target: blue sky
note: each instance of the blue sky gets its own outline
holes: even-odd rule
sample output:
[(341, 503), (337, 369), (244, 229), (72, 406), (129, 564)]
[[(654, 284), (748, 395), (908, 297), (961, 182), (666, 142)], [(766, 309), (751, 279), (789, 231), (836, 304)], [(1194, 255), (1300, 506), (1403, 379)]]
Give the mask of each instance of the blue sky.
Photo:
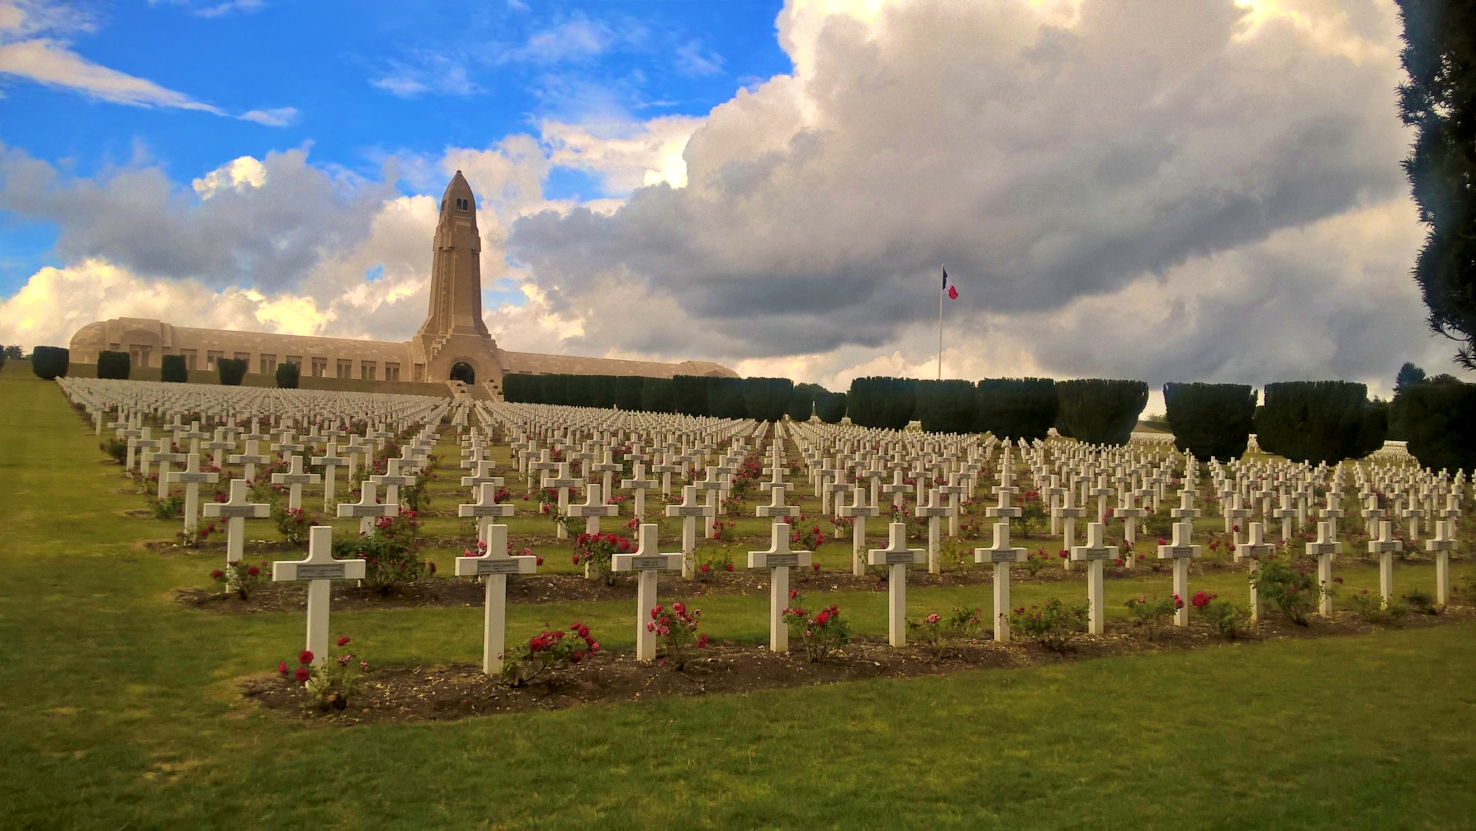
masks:
[(479, 199), (485, 322), (503, 349), (657, 360), (714, 359), (746, 375), (780, 375), (842, 388), (861, 375), (933, 376), (938, 367), (938, 268), (945, 262), (961, 297), (945, 304), (943, 374), (950, 377), (1101, 377), (1164, 381), (1361, 380), (1385, 394), (1403, 361), (1448, 371), (1452, 345), (1429, 333), (1418, 289), (1408, 275), (1423, 236), (1400, 166), (1412, 139), (1396, 112), (1401, 27), (1393, 0), (821, 0), (380, 2), (0, 0), (0, 343), (62, 344), (88, 322), (127, 315), (225, 328), (403, 341), (425, 317), (436, 201), (453, 170), (462, 169)]
[[(791, 64), (773, 36), (779, 0), (590, 1), (396, 2), (264, 2), (260, 3), (126, 2), (79, 5), (89, 24), (65, 32), (73, 52), (90, 62), (149, 81), (230, 114), (290, 108), (296, 112), (279, 127), (194, 110), (122, 105), (20, 77), (0, 75), (0, 141), (82, 176), (141, 161), (159, 166), (177, 181), (186, 182), (236, 157), (309, 146), (313, 162), (374, 177), (388, 155), (434, 156), (448, 146), (481, 147), (547, 119), (571, 122), (630, 121), (671, 114), (703, 115), (745, 85), (789, 70)], [(14, 293), (41, 264), (57, 265), (55, 226), (0, 210), (0, 297)], [(601, 180), (583, 171), (556, 167), (547, 178), (544, 194), (553, 199), (609, 196)], [(398, 183), (406, 193), (420, 183)]]

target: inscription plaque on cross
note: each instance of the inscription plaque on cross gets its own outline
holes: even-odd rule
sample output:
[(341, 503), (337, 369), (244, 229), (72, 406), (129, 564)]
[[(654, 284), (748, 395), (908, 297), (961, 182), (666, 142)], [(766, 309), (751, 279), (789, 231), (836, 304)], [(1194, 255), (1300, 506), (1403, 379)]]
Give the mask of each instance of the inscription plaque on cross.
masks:
[(308, 581), (306, 649), (312, 653), (314, 665), (321, 666), (327, 658), (328, 648), (331, 580), (362, 580), (366, 573), (366, 562), (361, 559), (337, 560), (332, 557), (332, 539), (333, 529), (329, 526), (314, 526), (309, 529), (309, 551), (306, 559), (299, 561), (277, 561), (273, 563), (272, 578), (274, 582)]
[(1098, 522), (1092, 522), (1087, 524), (1087, 540), (1084, 546), (1073, 547), (1070, 551), (1070, 559), (1088, 562), (1087, 586), (1090, 609), (1089, 616), (1089, 634), (1102, 635), (1104, 630), (1104, 612), (1103, 577), (1104, 561), (1117, 558), (1119, 551), (1118, 547), (1104, 545), (1105, 524)]
[(495, 676), (501, 672), (505, 653), (506, 613), (506, 581), (509, 574), (536, 574), (536, 556), (530, 555), (509, 556), (508, 551), (507, 525), (483, 525), (479, 537), (483, 553), (478, 556), (466, 556), (455, 558), (455, 574), (461, 577), (478, 577), (483, 579), (485, 588), (483, 670), (485, 674)]
[(628, 571), (638, 572), (636, 628), (637, 661), (649, 662), (656, 658), (656, 634), (644, 625), (657, 601), (658, 575), (660, 571), (681, 569), (686, 558), (683, 553), (657, 554), (657, 542), (658, 524), (640, 524), (637, 551), (630, 553), (612, 555), (612, 570), (617, 572)]
[(924, 549), (908, 549), (906, 543), (906, 523), (895, 522), (889, 524), (888, 547), (868, 550), (868, 560), (871, 565), (884, 565), (888, 567), (888, 622), (889, 644), (894, 647), (904, 646), (906, 639), (905, 617), (906, 575), (907, 565), (911, 563), (923, 563), (927, 555)]
[(748, 551), (748, 567), (758, 569), (766, 568), (771, 569), (771, 582), (769, 619), (770, 631), (770, 650), (777, 653), (788, 653), (788, 628), (783, 618), (783, 610), (788, 606), (789, 592), (789, 569), (793, 567), (806, 568), (811, 565), (811, 551), (790, 551), (790, 527), (788, 523), (779, 522), (771, 524), (771, 546), (765, 551)]
[(994, 564), (993, 587), (994, 604), (993, 625), (993, 637), (996, 642), (1007, 643), (1010, 639), (1009, 615), (1011, 610), (1010, 603), (1010, 567), (1012, 563), (1025, 562), (1028, 553), (1026, 549), (1011, 547), (1009, 521), (1005, 520), (994, 524), (993, 544), (987, 548), (974, 548), (975, 563), (990, 563)]
[(1170, 544), (1158, 546), (1157, 552), (1159, 559), (1173, 560), (1173, 585), (1174, 593), (1180, 602), (1174, 616), (1174, 625), (1182, 627), (1188, 625), (1189, 612), (1188, 607), (1189, 567), (1191, 560), (1202, 556), (1202, 546), (1191, 544), (1193, 528), (1192, 520), (1186, 519), (1173, 525), (1173, 536)]

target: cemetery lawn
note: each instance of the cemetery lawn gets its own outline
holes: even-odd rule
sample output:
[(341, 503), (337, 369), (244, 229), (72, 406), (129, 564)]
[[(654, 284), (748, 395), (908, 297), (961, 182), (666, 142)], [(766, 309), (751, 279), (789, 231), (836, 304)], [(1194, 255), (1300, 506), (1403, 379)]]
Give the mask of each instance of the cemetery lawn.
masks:
[[(586, 707), (444, 722), (328, 727), (267, 714), (240, 697), (240, 680), (294, 654), (303, 639), (301, 613), (208, 614), (171, 601), (172, 589), (203, 585), (214, 556), (160, 554), (137, 544), (161, 536), (158, 524), (123, 515), (139, 506), (54, 385), (34, 379), (21, 361), (0, 372), (0, 799), (0, 828), (643, 828), (672, 823), (701, 828), (1461, 828), (1476, 818), (1476, 623), (1396, 628), (1365, 635), (1233, 644), (1028, 668)], [(371, 663), (410, 666), (474, 660), (479, 609), (359, 610), (333, 615), (333, 634), (351, 634)], [(614, 651), (630, 649), (629, 603), (513, 607), (511, 636), (583, 616)], [(707, 598), (707, 619), (717, 635), (751, 644), (762, 639), (764, 606), (760, 598)], [(988, 604), (988, 586), (909, 591), (910, 609)], [(881, 631), (883, 599), (856, 594), (842, 598), (867, 636)], [(1109, 582), (1109, 601), (1136, 589), (1166, 592), (1167, 574)], [(1074, 599), (1079, 582), (1016, 589), (1016, 601), (1060, 595)], [(1410, 568), (1399, 579), (1427, 582), (1429, 569)], [(1368, 576), (1350, 568), (1349, 583)]]

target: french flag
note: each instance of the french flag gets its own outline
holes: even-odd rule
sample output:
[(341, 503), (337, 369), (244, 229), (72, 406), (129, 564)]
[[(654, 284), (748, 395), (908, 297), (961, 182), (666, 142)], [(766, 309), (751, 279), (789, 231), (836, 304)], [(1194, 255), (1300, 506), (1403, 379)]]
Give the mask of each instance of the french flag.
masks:
[(942, 289), (951, 300), (956, 300), (959, 296), (956, 286), (950, 284), (949, 278), (945, 266), (942, 271)]

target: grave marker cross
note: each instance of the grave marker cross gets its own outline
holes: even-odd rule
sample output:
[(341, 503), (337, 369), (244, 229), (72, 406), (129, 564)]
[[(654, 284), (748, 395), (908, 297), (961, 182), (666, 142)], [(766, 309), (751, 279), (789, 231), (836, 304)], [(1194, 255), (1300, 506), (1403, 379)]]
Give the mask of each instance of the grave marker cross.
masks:
[(1192, 520), (1186, 519), (1173, 525), (1173, 538), (1171, 544), (1158, 546), (1158, 558), (1173, 560), (1173, 583), (1174, 593), (1177, 599), (1174, 624), (1181, 627), (1188, 625), (1188, 582), (1190, 560), (1202, 556), (1202, 546), (1191, 544), (1193, 528)]
[(1011, 547), (1010, 540), (1009, 521), (995, 522), (993, 543), (990, 547), (973, 549), (976, 563), (993, 563), (994, 610), (993, 625), (994, 641), (1006, 644), (1010, 639), (1009, 615), (1011, 610), (1009, 577), (1011, 564), (1026, 561), (1027, 549)]
[(925, 562), (926, 551), (922, 549), (909, 549), (906, 545), (906, 524), (899, 522), (889, 523), (889, 537), (887, 548), (869, 550), (868, 557), (870, 565), (886, 565), (889, 570), (888, 582), (889, 644), (894, 647), (904, 646), (906, 638), (905, 617), (906, 574), (907, 564)]
[(297, 561), (274, 561), (272, 578), (274, 582), (308, 581), (306, 649), (312, 653), (314, 666), (322, 666), (327, 657), (328, 647), (331, 581), (337, 579), (360, 580), (366, 575), (366, 563), (363, 559), (335, 560), (332, 555), (332, 539), (333, 529), (329, 526), (314, 526), (309, 529), (309, 553), (305, 560)]
[(634, 571), (639, 573), (638, 582), (636, 625), (637, 643), (637, 661), (649, 662), (656, 658), (655, 632), (645, 626), (657, 601), (658, 575), (661, 570), (676, 570), (682, 568), (686, 556), (682, 553), (666, 554), (656, 553), (658, 524), (641, 524), (639, 530), (637, 551), (630, 553), (617, 553), (612, 556), (612, 571)]
[(482, 577), (485, 584), (483, 669), (485, 674), (495, 676), (501, 672), (505, 653), (506, 611), (506, 583), (508, 574), (532, 574), (536, 572), (536, 556), (530, 555), (510, 556), (507, 552), (507, 525), (484, 525), (480, 535), (483, 553), (478, 556), (465, 556), (456, 558), (455, 567), (456, 576)]
[(805, 568), (811, 566), (811, 551), (793, 551), (789, 548), (790, 538), (790, 527), (788, 523), (779, 522), (771, 524), (771, 546), (766, 551), (750, 551), (748, 566), (756, 569), (771, 568), (771, 603), (769, 613), (770, 635), (770, 651), (777, 653), (788, 653), (788, 628), (783, 618), (783, 610), (788, 606), (789, 592), (789, 568), (794, 567)]
[(1104, 634), (1103, 564), (1106, 559), (1117, 559), (1119, 547), (1103, 545), (1105, 525), (1100, 522), (1088, 523), (1086, 545), (1070, 548), (1070, 559), (1088, 562), (1087, 586), (1090, 607), (1089, 618), (1089, 634), (1098, 635)]

